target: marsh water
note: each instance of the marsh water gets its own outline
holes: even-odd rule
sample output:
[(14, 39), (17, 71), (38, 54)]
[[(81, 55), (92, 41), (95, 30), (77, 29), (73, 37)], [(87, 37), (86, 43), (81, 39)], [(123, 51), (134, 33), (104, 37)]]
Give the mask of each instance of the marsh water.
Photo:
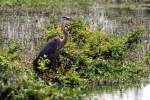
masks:
[[(102, 4), (94, 3), (92, 5), (84, 7), (70, 8), (64, 8), (63, 7), (61, 11), (56, 11), (51, 12), (51, 9), (45, 8), (41, 8), (41, 10), (30, 11), (26, 10), (22, 12), (17, 11), (11, 12), (5, 12), (5, 10), (1, 10), (0, 15), (0, 47), (4, 47), (10, 41), (14, 40), (18, 41), (23, 44), (30, 44), (31, 46), (31, 51), (35, 48), (37, 44), (41, 43), (39, 40), (46, 31), (47, 31), (45, 27), (53, 27), (53, 25), (58, 24), (60, 20), (60, 16), (65, 15), (67, 15), (73, 17), (79, 17), (85, 20), (87, 24), (93, 31), (99, 31), (103, 28), (105, 28), (105, 31), (110, 34), (119, 35), (124, 34), (130, 31), (138, 26), (143, 26), (147, 29), (150, 29), (150, 2), (147, 1), (145, 5), (139, 6), (141, 2), (139, 3), (133, 4), (133, 6), (129, 7), (127, 5), (123, 4), (114, 4), (116, 3), (103, 5)], [(89, 98), (93, 100), (149, 100), (150, 98), (150, 84), (148, 84), (141, 87), (134, 87), (128, 88), (124, 90), (116, 89), (109, 90), (105, 89), (103, 91), (99, 90), (96, 90), (92, 92), (88, 96), (83, 99), (88, 100), (89, 100)], [(148, 32), (145, 36), (145, 45), (142, 49), (144, 53), (150, 50), (150, 35)], [(58, 17), (56, 17), (52, 16), (54, 15)], [(114, 86), (109, 86), (112, 87)]]
[(112, 89), (110, 86), (103, 90), (104, 91), (98, 90), (97, 90), (93, 92), (88, 96), (83, 99), (86, 100), (90, 100), (88, 99), (93, 100), (149, 100), (150, 98), (150, 92), (149, 94), (150, 90), (150, 84), (146, 84), (148, 85), (145, 85), (141, 87), (132, 87), (125, 89), (126, 88), (122, 89), (124, 88), (120, 89), (117, 89), (113, 88), (118, 86), (114, 86)]

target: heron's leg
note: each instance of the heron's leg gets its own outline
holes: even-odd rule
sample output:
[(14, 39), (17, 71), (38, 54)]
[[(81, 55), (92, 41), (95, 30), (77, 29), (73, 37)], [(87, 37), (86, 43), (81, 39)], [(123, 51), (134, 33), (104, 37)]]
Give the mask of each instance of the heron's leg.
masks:
[(56, 65), (56, 59), (52, 59), (51, 62), (50, 67), (53, 69), (55, 69)]

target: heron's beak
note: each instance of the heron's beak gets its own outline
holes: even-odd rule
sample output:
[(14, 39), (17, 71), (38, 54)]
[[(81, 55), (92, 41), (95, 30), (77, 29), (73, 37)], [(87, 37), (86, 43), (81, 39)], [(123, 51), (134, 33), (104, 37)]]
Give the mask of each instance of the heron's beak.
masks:
[(66, 20), (67, 20), (71, 21), (72, 19), (73, 18), (66, 16), (61, 17)]

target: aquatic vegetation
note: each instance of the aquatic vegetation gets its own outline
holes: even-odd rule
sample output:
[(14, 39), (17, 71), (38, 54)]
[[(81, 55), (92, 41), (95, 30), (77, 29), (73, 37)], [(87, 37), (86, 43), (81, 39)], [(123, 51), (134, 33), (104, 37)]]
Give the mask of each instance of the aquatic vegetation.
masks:
[[(130, 56), (130, 51), (134, 52), (134, 50), (139, 47), (137, 45), (141, 44), (141, 40), (140, 37), (143, 32), (144, 34), (144, 29), (139, 27), (140, 28), (136, 29), (124, 36), (119, 37), (104, 33), (100, 32), (92, 32), (86, 27), (85, 23), (81, 20), (77, 19), (69, 25), (69, 41), (66, 45), (63, 52), (61, 54), (59, 61), (59, 67), (61, 68), (60, 72), (61, 74), (65, 74), (67, 72), (71, 69), (72, 69), (77, 73), (78, 73), (81, 79), (93, 80), (97, 80), (103, 82), (115, 83), (127, 81), (135, 81), (136, 79), (140, 80), (143, 76), (142, 72), (145, 72), (146, 77), (148, 75), (149, 71), (148, 67), (144, 67), (147, 65), (143, 61), (139, 62), (135, 60), (134, 62), (129, 62), (134, 60), (133, 56), (131, 61)], [(54, 32), (51, 31), (48, 36), (49, 39), (53, 34), (55, 37), (54, 33), (58, 34), (59, 32), (59, 28), (57, 27), (53, 30)], [(140, 71), (142, 67), (143, 71)], [(139, 73), (141, 73), (141, 77), (140, 75)], [(50, 34), (53, 33), (52, 35)]]
[[(24, 57), (26, 54), (25, 48), (16, 42), (11, 43), (6, 47), (0, 50), (0, 94), (0, 99), (12, 98), (13, 100), (20, 99), (68, 99), (73, 97), (80, 98), (83, 96), (81, 92), (82, 89), (86, 89), (87, 85), (91, 84), (107, 85), (125, 83), (139, 82), (144, 81), (149, 77), (150, 70), (147, 66), (144, 61), (139, 61), (133, 58), (129, 60), (129, 51), (135, 52), (135, 49), (140, 47), (136, 45), (141, 45), (140, 34), (144, 33), (144, 29), (139, 28), (131, 32), (124, 36), (115, 36), (108, 34), (100, 32), (93, 32), (88, 29), (85, 23), (81, 19), (77, 19), (72, 22), (68, 25), (69, 31), (69, 39), (64, 49), (61, 53), (58, 63), (58, 67), (56, 71), (52, 70), (48, 70), (44, 65), (48, 62), (44, 58), (41, 60), (39, 70), (43, 71), (42, 72), (39, 77), (34, 70), (32, 64), (32, 60)], [(48, 33), (46, 40), (53, 37), (61, 33), (59, 27), (55, 27)], [(5, 97), (1, 96), (5, 94)], [(149, 58), (149, 56), (146, 57)]]
[(150, 65), (150, 52), (149, 52), (145, 55), (146, 61), (146, 63)]
[[(10, 5), (25, 6), (36, 6), (34, 7), (39, 6), (48, 6), (50, 4), (56, 4), (53, 6), (56, 6), (58, 4), (65, 4), (73, 2), (77, 4), (75, 5), (81, 5), (83, 6), (88, 5), (92, 2), (94, 2), (93, 0), (87, 0), (89, 1), (85, 0), (76, 0), (78, 1), (70, 0), (69, 1), (67, 0), (62, 1), (56, 0), (37, 0), (39, 1), (35, 0), (18, 0), (20, 1), (16, 0), (0, 0), (0, 3), (4, 5), (8, 5), (12, 6)], [(127, 1), (121, 0), (123, 1), (115, 0), (109, 0), (111, 1), (104, 0), (98, 1), (100, 0), (95, 0), (95, 2), (99, 3), (109, 4), (112, 3), (116, 4), (114, 3), (121, 4), (121, 3), (125, 4), (125, 5), (134, 3), (133, 7), (135, 5), (139, 5), (136, 3), (142, 3), (143, 5), (143, 1), (137, 1), (133, 0)]]

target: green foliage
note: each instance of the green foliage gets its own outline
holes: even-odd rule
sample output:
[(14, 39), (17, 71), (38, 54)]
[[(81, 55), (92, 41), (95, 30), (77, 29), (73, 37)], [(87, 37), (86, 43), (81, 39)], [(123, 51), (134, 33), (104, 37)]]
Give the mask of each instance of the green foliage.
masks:
[(64, 74), (66, 75), (60, 75), (60, 77), (58, 79), (60, 84), (58, 85), (68, 86), (72, 87), (82, 85), (83, 83), (83, 81), (80, 77), (79, 73), (78, 73), (73, 69), (71, 69)]
[[(32, 7), (30, 6), (35, 7), (37, 7), (42, 6), (40, 7), (45, 6), (52, 5), (53, 6), (60, 7), (57, 5), (61, 4), (64, 5), (64, 4), (72, 2), (74, 3), (76, 2), (72, 0), (68, 0), (70, 1), (66, 0), (62, 1), (58, 0), (0, 0), (0, 3), (3, 4), (7, 5), (7, 4), (11, 5), (15, 5), (16, 3), (16, 6), (23, 6)], [(85, 6), (89, 4), (90, 1), (91, 3), (91, 0), (90, 0), (87, 2), (84, 0), (80, 0), (76, 1), (79, 5), (84, 5), (82, 6), (86, 5)]]
[(150, 64), (150, 52), (148, 52), (145, 56), (145, 57), (147, 64)]
[(61, 28), (57, 26), (55, 27), (53, 27), (52, 30), (51, 29), (48, 33), (47, 40), (51, 39), (53, 37), (59, 36), (61, 33)]
[(3, 72), (7, 70), (9, 63), (7, 58), (3, 56), (0, 56), (0, 72)]
[[(56, 8), (60, 6), (60, 5), (62, 6), (65, 5), (66, 7), (69, 2), (72, 7), (73, 5), (73, 4), (77, 6), (77, 7), (82, 6), (84, 8), (88, 6), (92, 3), (108, 4), (112, 4), (112, 1), (106, 0), (100, 0), (102, 1), (96, 0), (75, 0), (77, 1), (71, 0), (61, 0), (63, 1), (57, 0), (0, 0), (0, 3), (4, 5), (10, 5), (21, 6), (32, 7), (30, 6), (35, 7), (39, 7), (46, 6), (50, 5), (55, 7)], [(138, 1), (132, 0), (127, 2), (123, 0), (122, 1), (118, 0), (114, 0), (116, 1), (113, 1), (113, 3), (121, 3), (121, 5), (120, 6), (124, 8), (136, 8), (137, 6), (141, 7), (143, 4), (143, 2), (142, 1)]]
[(42, 71), (42, 72), (46, 70), (47, 69), (46, 65), (50, 63), (50, 61), (45, 54), (44, 57), (38, 60), (38, 65), (39, 63), (38, 69)]
[[(122, 76), (122, 79), (119, 80), (129, 80), (131, 74), (134, 78), (135, 73), (129, 73), (133, 66), (136, 66), (133, 68), (137, 68), (140, 66), (141, 68), (140, 62), (139, 64), (125, 63), (128, 62), (128, 53), (131, 49), (133, 50), (137, 48), (136, 44), (137, 45), (141, 43), (140, 40), (141, 34), (145, 31), (141, 28), (139, 28), (128, 34), (128, 36), (124, 36), (120, 37), (112, 36), (104, 33), (98, 32), (90, 32), (86, 27), (82, 20), (77, 19), (69, 25), (69, 37), (70, 39), (61, 55), (60, 60), (61, 66), (66, 69), (70, 68), (74, 68), (79, 74), (81, 78), (89, 79), (93, 79), (96, 78), (95, 76), (99, 77), (101, 81), (102, 80), (118, 80), (119, 77)], [(145, 70), (146, 73), (149, 70)]]
[(147, 53), (146, 56), (146, 58), (150, 60), (150, 53)]
[[(22, 99), (30, 99), (32, 98), (41, 100), (42, 99), (67, 99), (72, 97), (76, 97), (81, 95), (81, 89), (84, 85), (88, 85), (87, 83), (93, 82), (94, 84), (98, 83), (103, 84), (112, 84), (128, 82), (134, 82), (146, 79), (149, 75), (150, 70), (144, 62), (145, 61), (135, 61), (133, 62), (128, 59), (128, 55), (130, 50), (134, 51), (138, 46), (141, 42), (140, 36), (144, 32), (143, 29), (138, 29), (133, 31), (126, 36), (119, 37), (99, 32), (91, 32), (82, 20), (77, 19), (70, 23), (68, 27), (69, 27), (69, 38), (68, 42), (65, 46), (64, 50), (61, 52), (60, 57), (58, 62), (58, 66), (55, 70), (49, 69), (45, 66), (50, 62), (45, 55), (39, 62), (39, 69), (43, 72), (39, 79), (34, 71), (31, 64), (31, 58), (27, 64), (25, 57), (21, 56), (26, 54), (24, 48), (16, 42), (11, 43), (5, 48), (1, 50), (0, 55), (0, 99), (6, 99), (1, 96), (5, 91), (9, 90), (10, 92), (6, 93), (5, 97), (9, 97), (15, 100)], [(59, 27), (55, 27), (48, 33), (47, 38), (48, 39), (61, 34), (61, 30)], [(146, 56), (146, 59), (150, 59), (149, 52)]]
[(130, 33), (128, 33), (128, 38), (126, 44), (128, 49), (134, 49), (137, 45), (137, 44), (141, 42), (141, 36), (143, 32), (144, 34), (144, 30), (145, 31), (143, 27), (140, 27), (134, 30)]

